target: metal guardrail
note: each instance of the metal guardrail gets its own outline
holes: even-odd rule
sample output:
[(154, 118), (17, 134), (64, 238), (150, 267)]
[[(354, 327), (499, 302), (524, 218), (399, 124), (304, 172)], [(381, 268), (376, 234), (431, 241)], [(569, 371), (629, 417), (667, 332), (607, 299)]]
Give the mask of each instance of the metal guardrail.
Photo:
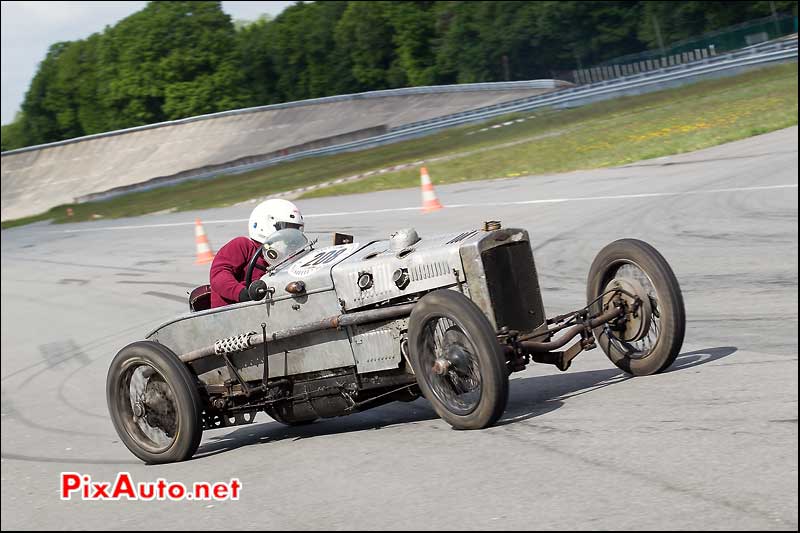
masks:
[[(511, 113), (528, 111), (542, 107), (580, 105), (582, 101), (594, 100), (619, 95), (632, 90), (662, 85), (688, 78), (702, 76), (733, 69), (796, 58), (798, 53), (797, 40), (767, 44), (732, 53), (707, 58), (702, 60), (597, 83), (561, 90), (556, 93), (534, 96), (409, 124), (395, 128), (382, 135), (323, 148), (300, 152), (230, 169), (238, 173), (311, 156), (328, 155), (392, 143), (430, 133), (437, 130), (484, 120)], [(198, 179), (204, 176), (195, 176), (191, 179)]]
[(390, 132), (399, 132), (445, 121), (450, 123), (454, 120), (473, 117), (488, 118), (518, 111), (527, 111), (535, 108), (566, 103), (576, 103), (578, 100), (631, 89), (661, 84), (690, 77), (712, 73), (755, 64), (768, 63), (797, 56), (798, 47), (796, 42), (778, 43), (766, 47), (717, 56), (694, 62), (661, 69), (563, 90), (557, 93), (530, 97), (478, 109), (405, 125), (398, 128), (393, 128)]
[(789, 13), (777, 13), (768, 16), (743, 22), (677, 41), (671, 42), (663, 49), (652, 49), (642, 52), (615, 57), (597, 64), (592, 68), (639, 63), (644, 60), (653, 60), (685, 53), (693, 50), (713, 48), (716, 54), (722, 54), (748, 47), (762, 45), (766, 40), (751, 44), (746, 41), (749, 34), (766, 33), (770, 42), (779, 39), (793, 31), (795, 16)]

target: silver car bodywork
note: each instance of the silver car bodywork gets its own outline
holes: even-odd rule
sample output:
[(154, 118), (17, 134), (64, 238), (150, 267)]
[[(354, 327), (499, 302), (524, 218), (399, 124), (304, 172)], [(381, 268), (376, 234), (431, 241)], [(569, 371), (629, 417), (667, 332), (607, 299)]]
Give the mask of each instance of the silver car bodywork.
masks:
[[(386, 240), (341, 245), (311, 250), (277, 271), (263, 276), (271, 295), (260, 302), (249, 302), (183, 315), (163, 324), (147, 335), (147, 339), (161, 343), (177, 354), (183, 354), (233, 335), (260, 333), (264, 323), (267, 335), (301, 324), (374, 307), (405, 303), (435, 289), (459, 290), (470, 298), (483, 310), (493, 327), (528, 333), (544, 325), (545, 317), (528, 235), (524, 229), (473, 230), (417, 240), (414, 230), (401, 231)], [(350, 367), (359, 375), (411, 367), (403, 364), (402, 344), (407, 330), (407, 317), (381, 322), (324, 330), (268, 343), (270, 378), (316, 373)], [(263, 369), (263, 348), (254, 347), (231, 355), (232, 362), (245, 380), (261, 380)], [(221, 385), (232, 378), (230, 371), (217, 357), (191, 362), (194, 371), (205, 385)], [(302, 280), (306, 290), (300, 294), (287, 293), (287, 285)]]
[[(685, 330), (685, 313), (679, 285), (666, 259), (651, 245), (635, 239), (620, 239), (605, 246), (592, 261), (587, 282), (587, 306), (546, 319), (528, 232), (489, 221), (480, 229), (421, 239), (413, 229), (398, 231), (385, 240), (353, 243), (351, 235), (334, 234), (334, 246), (318, 248), (296, 229), (280, 229), (249, 261), (245, 278), (247, 293), (254, 301), (201, 311), (211, 304), (206, 285), (191, 292), (188, 306), (195, 312), (177, 317), (120, 350), (111, 363), (105, 386), (112, 421), (121, 439), (132, 452), (146, 462), (161, 463), (185, 460), (196, 453), (204, 430), (251, 423), (261, 411), (284, 425), (300, 425), (355, 413), (397, 401), (406, 402), (425, 396), (437, 414), (457, 430), (485, 429), (500, 420), (507, 406), (510, 373), (523, 371), (530, 362), (550, 364), (565, 372), (578, 354), (600, 346), (618, 368), (633, 375), (648, 375), (668, 369), (680, 352)], [(273, 262), (262, 279), (250, 279), (260, 254)]]

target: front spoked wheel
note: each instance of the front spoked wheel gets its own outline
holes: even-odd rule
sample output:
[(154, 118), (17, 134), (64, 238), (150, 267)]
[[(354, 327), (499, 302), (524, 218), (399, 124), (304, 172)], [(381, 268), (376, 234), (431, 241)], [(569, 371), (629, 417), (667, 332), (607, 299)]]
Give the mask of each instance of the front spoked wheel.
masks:
[[(590, 269), (587, 287), (588, 302), (593, 302), (592, 313), (600, 313), (616, 299), (620, 298), (625, 301), (628, 312), (621, 320), (609, 322), (595, 329), (595, 335), (600, 345), (612, 362), (621, 369), (634, 375), (647, 375), (662, 372), (673, 363), (680, 351), (685, 333), (685, 311), (681, 292), (677, 279), (664, 257), (652, 246), (642, 241), (633, 239), (622, 239), (609, 244), (596, 257)], [(622, 292), (615, 295), (614, 291)]]
[(439, 290), (426, 295), (415, 307), (409, 320), (409, 355), (420, 389), (439, 415), (456, 429), (480, 429), (491, 425), (497, 421), (505, 410), (508, 394), (508, 377), (502, 351), (492, 327), (483, 313), (473, 302), (461, 294), (451, 290)]

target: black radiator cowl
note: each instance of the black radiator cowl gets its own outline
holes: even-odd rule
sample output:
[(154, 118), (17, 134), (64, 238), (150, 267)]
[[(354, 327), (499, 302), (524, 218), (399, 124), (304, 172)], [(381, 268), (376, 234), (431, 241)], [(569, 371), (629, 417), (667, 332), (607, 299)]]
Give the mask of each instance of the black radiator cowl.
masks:
[(529, 243), (524, 240), (491, 248), (481, 253), (487, 286), (498, 330), (503, 327), (522, 332), (531, 332), (545, 322), (543, 305), (533, 256)]

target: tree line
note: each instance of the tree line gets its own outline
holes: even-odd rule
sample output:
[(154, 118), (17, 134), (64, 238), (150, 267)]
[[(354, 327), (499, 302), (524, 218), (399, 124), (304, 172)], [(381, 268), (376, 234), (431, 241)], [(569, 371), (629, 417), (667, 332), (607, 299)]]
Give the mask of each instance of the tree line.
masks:
[(779, 11), (797, 13), (795, 1), (339, 1), (297, 2), (273, 19), (263, 17), (252, 23), (233, 22), (216, 1), (157, 1), (87, 39), (53, 44), (37, 69), (15, 121), (2, 127), (2, 151), (107, 131), (233, 109), (340, 94), (410, 86), (549, 78), (571, 69), (591, 66), (605, 60), (658, 47), (661, 42), (672, 42)]

